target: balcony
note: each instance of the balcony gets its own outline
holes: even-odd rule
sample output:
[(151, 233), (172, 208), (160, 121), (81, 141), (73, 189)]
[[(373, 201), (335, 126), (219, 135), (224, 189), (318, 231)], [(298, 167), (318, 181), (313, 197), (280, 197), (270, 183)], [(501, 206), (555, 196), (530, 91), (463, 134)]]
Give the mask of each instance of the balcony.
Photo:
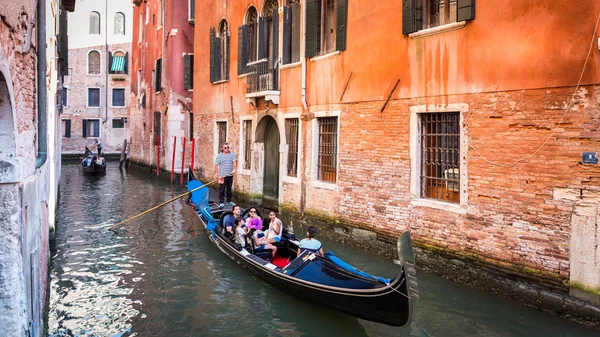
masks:
[(279, 99), (280, 93), (278, 83), (278, 63), (274, 63), (273, 59), (265, 59), (253, 62), (247, 64), (247, 87), (246, 98), (249, 99), (261, 97), (264, 97), (266, 101), (271, 101), (275, 104), (279, 104)]

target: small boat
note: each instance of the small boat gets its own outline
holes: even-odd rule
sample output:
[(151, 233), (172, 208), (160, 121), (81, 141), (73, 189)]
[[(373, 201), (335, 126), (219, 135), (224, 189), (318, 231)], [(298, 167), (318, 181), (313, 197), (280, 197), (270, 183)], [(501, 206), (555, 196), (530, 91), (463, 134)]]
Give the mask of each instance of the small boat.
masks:
[[(405, 326), (410, 323), (412, 314), (412, 298), (418, 298), (418, 290), (411, 237), (409, 232), (403, 233), (398, 240), (398, 250), (399, 260), (395, 261), (399, 270), (395, 278), (387, 279), (370, 275), (351, 266), (328, 251), (322, 256), (306, 251), (297, 256), (299, 242), (291, 232), (284, 226), (281, 242), (275, 243), (277, 247), (276, 256), (272, 257), (271, 251), (256, 249), (252, 239), (243, 246), (223, 230), (226, 219), (233, 215), (229, 206), (221, 207), (215, 202), (209, 200), (209, 188), (205, 186), (190, 173), (188, 180), (188, 191), (191, 191), (188, 203), (196, 208), (196, 213), (204, 225), (210, 241), (222, 252), (239, 264), (286, 293), (311, 302), (363, 319), (393, 326)], [(248, 215), (249, 209), (243, 209), (241, 214), (245, 219)]]
[(106, 163), (104, 157), (96, 155), (86, 146), (85, 149), (84, 158), (81, 162), (81, 164), (85, 173), (104, 173), (106, 170)]

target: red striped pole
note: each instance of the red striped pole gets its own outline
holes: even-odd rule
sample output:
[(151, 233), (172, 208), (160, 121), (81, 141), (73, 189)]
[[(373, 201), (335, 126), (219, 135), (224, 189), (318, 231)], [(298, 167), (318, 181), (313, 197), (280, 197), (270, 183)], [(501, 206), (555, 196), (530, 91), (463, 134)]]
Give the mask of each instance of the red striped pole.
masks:
[(173, 147), (172, 160), (171, 177), (171, 183), (173, 183), (174, 179), (174, 166), (175, 162), (176, 148), (176, 141), (177, 137), (175, 135), (174, 138)]
[(186, 139), (184, 136), (182, 144), (182, 152), (181, 167), (180, 182), (180, 186), (183, 186), (184, 168), (185, 157)]

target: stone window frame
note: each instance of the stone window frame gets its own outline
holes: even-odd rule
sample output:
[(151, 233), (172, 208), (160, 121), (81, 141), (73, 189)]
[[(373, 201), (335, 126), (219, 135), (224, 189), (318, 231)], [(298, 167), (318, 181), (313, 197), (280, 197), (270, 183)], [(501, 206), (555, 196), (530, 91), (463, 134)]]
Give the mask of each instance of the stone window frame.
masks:
[[(117, 11), (114, 16), (113, 29), (113, 35), (126, 35), (126, 16), (123, 12)], [(123, 20), (123, 22), (122, 33), (118, 33), (117, 30), (117, 21), (119, 16), (121, 16)]]
[[(322, 111), (314, 113), (314, 118), (312, 121), (312, 140), (311, 179), (310, 186), (330, 190), (338, 190), (340, 177), (339, 176), (340, 167), (339, 163), (340, 159), (340, 144), (341, 116), (341, 110), (333, 110), (331, 111)], [(318, 167), (319, 135), (318, 117), (337, 117), (338, 121), (337, 126), (337, 136), (336, 181), (335, 183), (322, 181), (318, 179)]]
[[(245, 145), (244, 130), (244, 126), (245, 122), (249, 121), (252, 123), (251, 128), (251, 133), (250, 138), (251, 144), (254, 144), (255, 140), (255, 134), (256, 123), (252, 117), (244, 117), (240, 119), (240, 136), (239, 147), (240, 149), (238, 155), (238, 172), (243, 175), (247, 175), (247, 176), (251, 175), (251, 171), (252, 167), (249, 169), (244, 169), (245, 157)], [(251, 145), (251, 151), (253, 146)]]
[(64, 96), (62, 96), (67, 98), (65, 99), (63, 99), (62, 104), (63, 104), (63, 108), (68, 108), (69, 106), (69, 96), (70, 86), (68, 85), (63, 84), (63, 87), (62, 92)]
[[(218, 153), (220, 153), (221, 148), (221, 144), (219, 142), (219, 137), (218, 122), (222, 122), (226, 123), (226, 141), (230, 143), (230, 145), (233, 143), (229, 142), (229, 137), (230, 127), (229, 122), (227, 118), (216, 118), (214, 121), (214, 127), (213, 131), (214, 137), (214, 141), (213, 152), (215, 158)], [(230, 147), (230, 152), (234, 152), (233, 151)], [(239, 154), (239, 152), (236, 156), (236, 158)]]
[[(292, 119), (296, 118), (299, 119), (298, 128), (298, 146), (297, 169), (298, 173), (296, 177), (290, 176), (287, 175), (287, 171), (288, 153), (289, 149), (287, 144), (287, 140), (280, 141), (283, 147), (284, 147), (284, 151), (282, 167), (286, 168), (286, 172), (282, 176), (282, 181), (287, 183), (298, 184), (298, 186), (301, 182), (300, 176), (303, 168), (302, 165), (302, 161), (300, 157), (302, 153), (304, 145), (302, 141), (303, 124), (302, 122), (301, 113), (284, 113), (283, 116), (283, 126), (285, 129), (285, 119)], [(338, 143), (338, 149), (339, 147), (339, 141)], [(339, 126), (338, 131), (339, 133)]]
[[(90, 87), (86, 87), (86, 98), (85, 107), (88, 108), (94, 109), (98, 109), (102, 108), (102, 92), (101, 87), (93, 86), (88, 86)], [(89, 89), (99, 89), (99, 106), (89, 106)]]
[[(102, 60), (102, 52), (99, 50), (95, 49), (91, 49), (87, 52), (86, 59), (86, 75), (89, 76), (101, 76), (102, 74), (103, 69), (102, 68), (103, 61)], [(99, 65), (99, 72), (97, 73), (91, 73), (89, 72), (90, 68), (89, 69), (90, 58), (90, 54), (93, 52), (98, 52), (100, 56)]]
[[(127, 107), (127, 99), (126, 101), (127, 96), (127, 92), (126, 87), (111, 87), (111, 91), (110, 108), (119, 109), (123, 109)], [(121, 88), (124, 92), (124, 97), (123, 102), (124, 100), (124, 105), (122, 106), (117, 106), (113, 105), (114, 90), (121, 90)]]
[(100, 139), (102, 136), (102, 123), (101, 118), (83, 118), (82, 121), (84, 120), (87, 121), (97, 121), (99, 125), (98, 130), (98, 136), (91, 136), (87, 135), (84, 139)]
[[(425, 207), (447, 211), (459, 214), (466, 214), (468, 203), (468, 131), (465, 123), (464, 118), (469, 111), (469, 105), (466, 103), (450, 103), (452, 104), (428, 105), (415, 105), (410, 107), (410, 178), (411, 176), (410, 184), (411, 206)], [(430, 113), (443, 113), (446, 112), (459, 112), (460, 116), (459, 126), (460, 132), (460, 202), (456, 203), (439, 200), (423, 198), (420, 195), (421, 150), (420, 137), (420, 115)]]

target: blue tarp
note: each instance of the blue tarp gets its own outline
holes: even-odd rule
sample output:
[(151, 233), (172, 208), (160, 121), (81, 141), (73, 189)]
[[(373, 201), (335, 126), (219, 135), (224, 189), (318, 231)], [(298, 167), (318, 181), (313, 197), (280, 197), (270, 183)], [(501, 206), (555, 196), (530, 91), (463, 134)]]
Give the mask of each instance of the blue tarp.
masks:
[(359, 270), (353, 267), (346, 262), (342, 260), (335, 256), (333, 252), (329, 251), (324, 254), (326, 258), (327, 258), (332, 262), (343, 269), (351, 273), (367, 278), (371, 279), (376, 280), (383, 283), (388, 284), (392, 281), (391, 280), (380, 277), (373, 276), (365, 272)]
[[(191, 190), (198, 189), (191, 193), (190, 201), (198, 206), (198, 209), (201, 213), (205, 219), (211, 215), (207, 214), (206, 208), (208, 207), (209, 193), (209, 189), (207, 186), (201, 187), (203, 185), (200, 181), (196, 180), (192, 180), (188, 182), (188, 191), (193, 191)], [(212, 233), (215, 238), (214, 231), (219, 222), (211, 221), (207, 221), (207, 230), (214, 232)]]

